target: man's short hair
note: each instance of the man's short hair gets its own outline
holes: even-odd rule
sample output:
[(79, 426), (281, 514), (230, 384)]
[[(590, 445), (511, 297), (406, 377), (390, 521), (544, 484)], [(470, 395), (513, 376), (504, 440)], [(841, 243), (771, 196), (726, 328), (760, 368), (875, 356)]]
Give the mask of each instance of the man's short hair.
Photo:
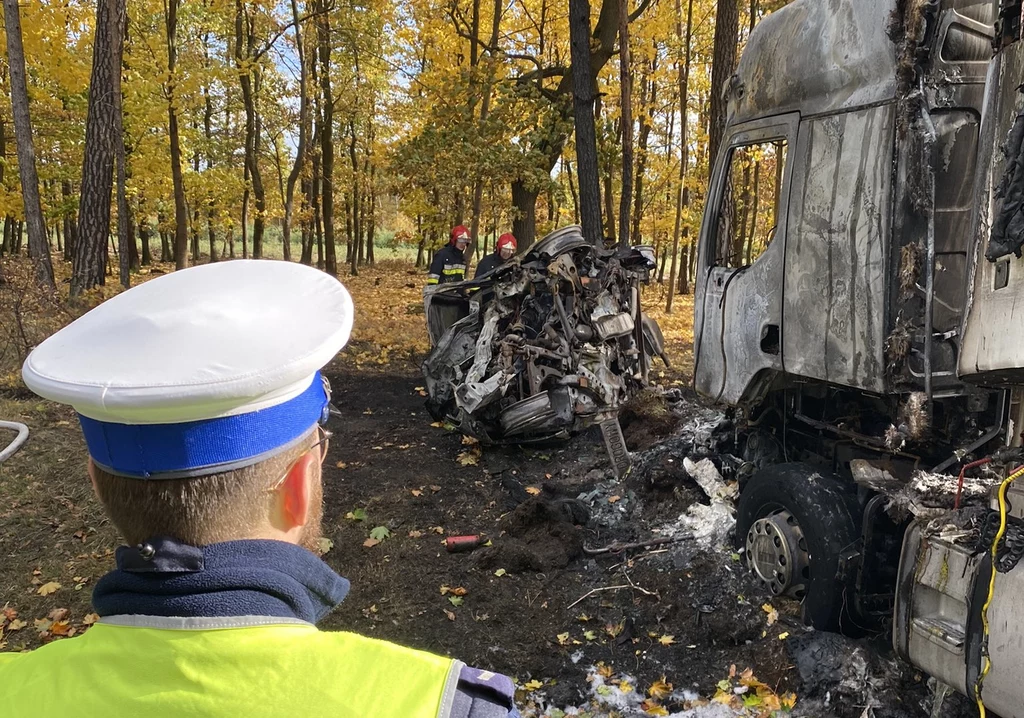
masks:
[(309, 441), (302, 440), (292, 448), (254, 465), (220, 473), (198, 477), (177, 479), (138, 479), (114, 475), (94, 465), (94, 475), (96, 491), (110, 518), (130, 546), (156, 536), (168, 536), (191, 545), (198, 546), (252, 537), (253, 533), (266, 526), (273, 499), (272, 487), (286, 474), (290, 467), (312, 445), (312, 430)]

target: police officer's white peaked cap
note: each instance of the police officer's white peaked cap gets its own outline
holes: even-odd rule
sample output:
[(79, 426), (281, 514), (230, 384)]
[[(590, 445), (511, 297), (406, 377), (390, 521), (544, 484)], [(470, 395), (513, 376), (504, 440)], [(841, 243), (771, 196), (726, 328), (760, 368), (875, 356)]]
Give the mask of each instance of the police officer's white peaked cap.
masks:
[[(103, 303), (43, 342), (27, 359), (22, 370), (25, 384), (42, 397), (72, 406), (82, 418), (90, 451), (96, 459), (88, 427), (109, 435), (111, 427), (162, 425), (194, 426), (229, 417), (247, 417), (248, 423), (239, 429), (238, 421), (216, 425), (221, 434), (227, 426), (247, 433), (264, 431), (253, 416), (273, 417), (275, 427), (282, 422), (282, 411), (290, 422), (304, 421), (311, 405), (299, 413), (292, 404), (320, 383), (318, 373), (347, 342), (355, 313), (350, 295), (338, 280), (318, 270), (288, 261), (237, 260), (192, 267), (145, 282)], [(133, 464), (124, 474), (147, 476), (162, 469)], [(201, 461), (219, 463), (218, 450), (206, 451)], [(208, 426), (204, 435), (187, 439), (209, 443), (212, 430)], [(201, 467), (182, 465), (171, 471), (181, 474)], [(177, 463), (194, 464), (200, 460), (193, 456)], [(282, 406), (275, 417), (264, 410)], [(273, 449), (265, 444), (249, 451)]]

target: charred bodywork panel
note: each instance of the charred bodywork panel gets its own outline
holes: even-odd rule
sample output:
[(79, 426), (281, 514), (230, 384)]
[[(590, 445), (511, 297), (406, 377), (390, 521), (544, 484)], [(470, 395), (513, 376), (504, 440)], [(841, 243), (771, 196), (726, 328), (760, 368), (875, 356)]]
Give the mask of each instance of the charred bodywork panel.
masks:
[(575, 225), (550, 234), (524, 254), (481, 279), (444, 285), (427, 298), (428, 326), (436, 327), (437, 299), (466, 304), (465, 315), (433, 339), (435, 347), (422, 366), (428, 390), (428, 409), (435, 418), (449, 420), (465, 433), (486, 443), (519, 442), (560, 437), (615, 414), (620, 406), (645, 383), (652, 356), (663, 356), (663, 341), (657, 325), (640, 311), (640, 285), (646, 283), (654, 263), (650, 248), (598, 249), (587, 243)]
[(992, 62), (989, 106), (984, 131), (990, 151), (976, 206), (978, 214), (973, 225), (980, 241), (972, 278), (972, 296), (969, 304), (959, 369), (962, 376), (974, 382), (1000, 386), (1024, 384), (1024, 346), (1021, 329), (1024, 312), (1024, 261), (1015, 255), (1024, 239), (1019, 213), (1021, 175), (1019, 138), (1021, 115), (1024, 111), (1024, 95), (1019, 88), (1024, 71), (1024, 43), (1018, 41), (1004, 48)]

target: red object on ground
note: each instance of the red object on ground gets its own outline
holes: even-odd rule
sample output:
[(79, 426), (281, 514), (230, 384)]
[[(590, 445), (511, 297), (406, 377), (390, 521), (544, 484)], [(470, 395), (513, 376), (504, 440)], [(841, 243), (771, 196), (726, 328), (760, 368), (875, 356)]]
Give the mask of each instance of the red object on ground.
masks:
[(447, 537), (445, 541), (446, 549), (449, 553), (458, 553), (471, 551), (483, 544), (485, 539), (478, 535), (466, 535), (464, 536), (453, 536)]

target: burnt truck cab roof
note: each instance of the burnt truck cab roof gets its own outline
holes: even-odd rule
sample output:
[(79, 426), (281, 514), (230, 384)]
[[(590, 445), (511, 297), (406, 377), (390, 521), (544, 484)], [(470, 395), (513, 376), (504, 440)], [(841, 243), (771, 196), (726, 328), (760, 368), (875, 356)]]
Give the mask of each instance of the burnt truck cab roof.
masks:
[(896, 48), (887, 31), (887, 24), (877, 20), (893, 13), (894, 0), (797, 0), (764, 18), (752, 31), (728, 91), (728, 122), (733, 125), (774, 115), (797, 112), (804, 116), (834, 112), (894, 100), (896, 91)]

